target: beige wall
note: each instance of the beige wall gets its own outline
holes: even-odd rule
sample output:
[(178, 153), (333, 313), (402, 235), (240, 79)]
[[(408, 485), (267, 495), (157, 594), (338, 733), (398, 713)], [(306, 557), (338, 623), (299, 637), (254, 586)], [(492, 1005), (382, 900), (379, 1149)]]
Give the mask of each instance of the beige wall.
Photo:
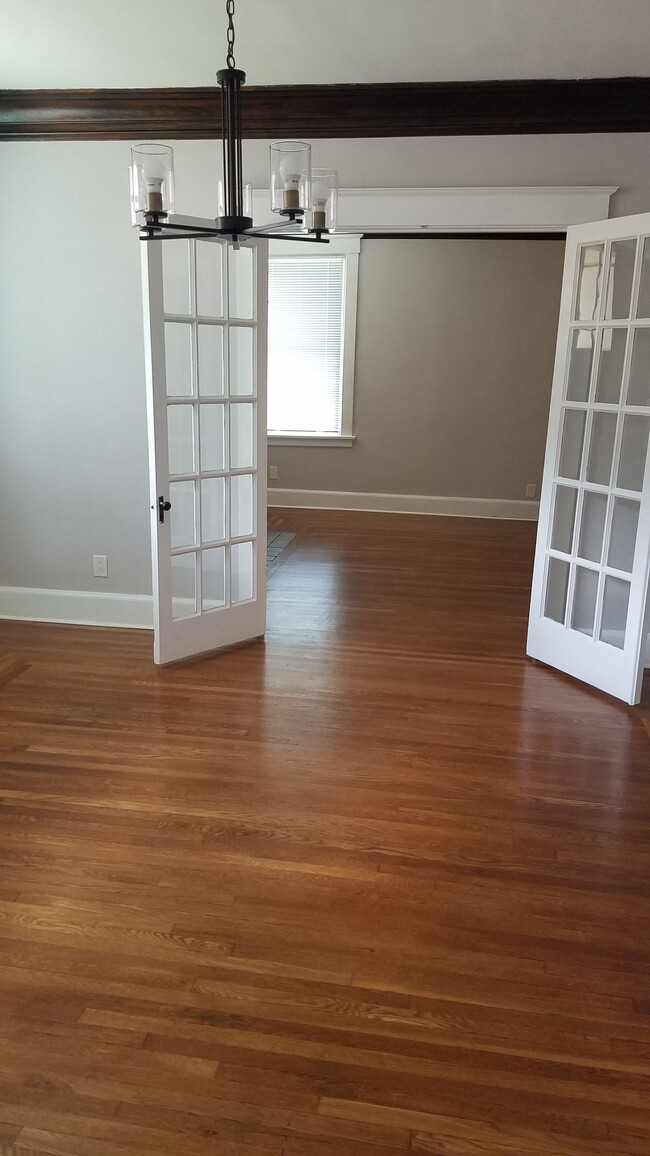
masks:
[(353, 448), (269, 447), (269, 463), (278, 467), (277, 487), (286, 488), (524, 500), (528, 483), (540, 484), (557, 326), (564, 242), (549, 240), (399, 239), (363, 241), (360, 260)]

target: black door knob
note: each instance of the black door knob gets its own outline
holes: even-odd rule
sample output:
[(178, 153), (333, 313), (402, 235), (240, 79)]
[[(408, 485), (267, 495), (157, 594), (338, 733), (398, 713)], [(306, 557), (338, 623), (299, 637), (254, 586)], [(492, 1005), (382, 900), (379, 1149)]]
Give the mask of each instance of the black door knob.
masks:
[(171, 509), (171, 503), (169, 500), (165, 500), (163, 495), (160, 495), (158, 499), (158, 508), (159, 522), (164, 524), (165, 516), (164, 518), (165, 513)]

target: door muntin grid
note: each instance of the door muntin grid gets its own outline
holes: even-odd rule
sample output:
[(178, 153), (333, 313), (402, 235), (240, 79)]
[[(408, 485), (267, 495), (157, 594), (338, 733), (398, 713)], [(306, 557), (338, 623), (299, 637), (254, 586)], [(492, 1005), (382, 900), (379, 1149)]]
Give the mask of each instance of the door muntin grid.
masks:
[(650, 323), (638, 313), (650, 314), (650, 236), (582, 245), (577, 263), (568, 345), (544, 575), (542, 616), (619, 649), (624, 648), (641, 497), (647, 465), (650, 424)]
[[(258, 559), (256, 491), (257, 458), (256, 317), (256, 265), (254, 249), (236, 250), (220, 242), (174, 241), (174, 256), (164, 266), (167, 441), (170, 497), (171, 587), (172, 619), (182, 619), (223, 609), (255, 598)], [(167, 312), (169, 301), (183, 311)]]

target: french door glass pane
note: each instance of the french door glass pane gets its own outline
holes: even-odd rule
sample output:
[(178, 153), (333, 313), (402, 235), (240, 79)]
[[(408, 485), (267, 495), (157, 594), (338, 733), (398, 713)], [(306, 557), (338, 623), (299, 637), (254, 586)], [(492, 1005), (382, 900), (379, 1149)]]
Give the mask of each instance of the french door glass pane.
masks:
[(225, 547), (205, 549), (201, 552), (202, 576), (202, 610), (219, 608), (226, 605), (226, 551)]
[(646, 237), (643, 244), (641, 272), (639, 290), (636, 314), (640, 318), (646, 318), (650, 319), (650, 238)]
[(170, 482), (169, 493), (169, 499), (171, 503), (170, 520), (170, 539), (172, 549), (194, 545), (196, 540), (195, 489), (195, 481), (186, 480), (179, 482)]
[(231, 537), (237, 537), (252, 536), (254, 527), (254, 477), (250, 474), (234, 475), (231, 479)]
[(592, 420), (586, 477), (589, 482), (602, 485), (609, 485), (611, 477), (616, 431), (617, 417), (616, 413), (594, 411)]
[(165, 313), (180, 315), (191, 315), (190, 268), (190, 242), (179, 240), (173, 244), (162, 245), (163, 279), (164, 309)]
[(253, 332), (252, 328), (237, 326), (229, 329), (230, 346), (230, 392), (232, 396), (252, 396), (254, 392), (253, 353)]
[(545, 604), (545, 616), (562, 624), (565, 620), (569, 571), (569, 562), (551, 556), (548, 561), (548, 565)]
[(254, 279), (253, 270), (253, 253), (250, 247), (243, 246), (238, 249), (231, 248), (229, 252), (229, 317), (236, 319), (253, 320)]
[(602, 272), (604, 253), (604, 247), (602, 243), (597, 245), (586, 245), (581, 247), (575, 314), (575, 319), (584, 321), (597, 319), (602, 283)]
[(620, 649), (624, 649), (625, 636), (630, 590), (630, 583), (625, 580), (606, 574), (604, 588), (602, 618), (599, 636), (602, 641)]
[(222, 272), (223, 250), (222, 245), (198, 240), (196, 244), (196, 274), (197, 296), (197, 312), (199, 316), (213, 318), (220, 318), (224, 316), (222, 286)]
[(559, 476), (575, 479), (579, 478), (586, 417), (586, 410), (565, 409), (564, 413), (559, 465)]
[(197, 613), (196, 578), (196, 554), (192, 552), (171, 556), (172, 617), (176, 619), (185, 618)]
[(650, 418), (641, 415), (627, 414), (624, 419), (623, 431), (617, 479), (617, 484), (619, 488), (640, 492), (643, 487), (648, 441)]
[(630, 317), (632, 286), (637, 243), (636, 238), (613, 241), (610, 249), (609, 278), (605, 301), (605, 319), (622, 319)]
[(193, 392), (192, 383), (192, 365), (191, 346), (192, 328), (191, 324), (169, 322), (165, 322), (165, 353), (166, 375), (166, 391), (168, 396), (191, 396)]
[(634, 331), (631, 363), (627, 396), (627, 404), (637, 406), (650, 406), (650, 327), (645, 328), (638, 328)]
[(596, 402), (615, 404), (619, 402), (621, 394), (621, 387), (626, 346), (627, 328), (606, 328), (602, 331), (600, 355), (595, 398)]
[(601, 563), (607, 507), (607, 495), (590, 491), (584, 491), (578, 547), (578, 555), (582, 558), (594, 562)]
[(254, 583), (254, 566), (253, 545), (252, 541), (234, 544), (231, 548), (231, 602), (235, 603), (247, 600), (253, 597)]
[(201, 538), (203, 542), (223, 541), (226, 537), (225, 496), (226, 479), (222, 478), (205, 478), (201, 480)]
[(570, 554), (573, 538), (577, 495), (578, 491), (572, 487), (557, 485), (556, 489), (552, 532), (551, 539), (551, 548), (560, 552)]
[(254, 457), (254, 405), (247, 403), (238, 403), (230, 405), (230, 466), (234, 469), (240, 469), (253, 468), (255, 464)]
[(224, 419), (225, 406), (218, 404), (204, 404), (199, 406), (200, 450), (201, 472), (216, 472), (226, 468), (225, 434)]
[(578, 566), (576, 571), (571, 619), (571, 625), (573, 629), (592, 636), (594, 629), (596, 611), (599, 576), (598, 571)]
[(168, 442), (169, 474), (174, 475), (190, 474), (194, 472), (195, 464), (194, 429), (194, 409), (192, 405), (173, 404), (167, 406)]
[(567, 399), (576, 402), (587, 402), (589, 395), (590, 383), (596, 333), (595, 329), (578, 328), (571, 331), (571, 343), (567, 387)]
[(198, 358), (198, 392), (201, 397), (221, 397), (224, 393), (224, 331), (222, 326), (199, 324), (197, 328)]
[(610, 567), (631, 573), (636, 545), (636, 539), (640, 506), (639, 502), (621, 497), (615, 497), (614, 502), (607, 562)]

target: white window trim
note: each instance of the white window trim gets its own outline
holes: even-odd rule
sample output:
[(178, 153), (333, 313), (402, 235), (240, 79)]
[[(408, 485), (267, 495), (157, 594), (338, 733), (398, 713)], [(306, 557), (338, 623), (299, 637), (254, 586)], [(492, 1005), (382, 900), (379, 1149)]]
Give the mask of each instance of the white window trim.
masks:
[(268, 445), (283, 447), (299, 445), (308, 445), (314, 448), (352, 448), (355, 441), (355, 435), (337, 434), (322, 435), (307, 433), (279, 433), (267, 434)]
[(297, 433), (278, 431), (268, 434), (268, 445), (283, 446), (308, 445), (315, 448), (335, 447), (342, 448), (352, 448), (355, 439), (353, 431), (354, 381), (358, 287), (358, 270), (361, 236), (332, 234), (327, 244), (303, 241), (269, 240), (269, 259), (275, 256), (306, 257), (316, 256), (345, 256), (342, 378), (341, 387), (341, 434)]

